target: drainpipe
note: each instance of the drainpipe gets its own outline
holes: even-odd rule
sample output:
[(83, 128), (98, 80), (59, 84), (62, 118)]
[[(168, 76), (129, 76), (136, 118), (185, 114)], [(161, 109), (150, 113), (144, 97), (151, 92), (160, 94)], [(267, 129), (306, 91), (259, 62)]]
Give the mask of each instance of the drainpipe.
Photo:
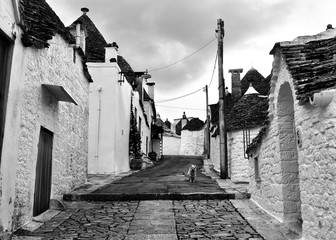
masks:
[(18, 8), (19, 10), (17, 0), (12, 0), (12, 2), (14, 10), (14, 14), (16, 22), (17, 23), (21, 22), (20, 21), (20, 18)]
[(101, 109), (101, 94), (102, 88), (100, 85), (98, 88), (98, 100), (97, 117), (97, 127), (96, 142), (96, 146), (95, 163), (95, 169), (96, 173), (98, 172), (98, 168), (99, 152), (99, 147), (100, 131), (100, 127)]

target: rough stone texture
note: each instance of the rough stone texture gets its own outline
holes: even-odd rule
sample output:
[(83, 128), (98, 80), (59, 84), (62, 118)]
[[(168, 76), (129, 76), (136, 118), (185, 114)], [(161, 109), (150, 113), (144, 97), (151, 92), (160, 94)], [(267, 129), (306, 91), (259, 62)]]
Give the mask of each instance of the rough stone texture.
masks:
[(163, 155), (179, 155), (181, 143), (181, 137), (176, 135), (172, 135), (174, 136), (164, 134), (163, 137)]
[[(269, 111), (271, 117), (271, 122), (259, 148), (254, 152), (253, 157), (258, 156), (260, 172), (260, 181), (254, 180), (254, 164), (252, 158), (250, 162), (250, 189), (253, 199), (265, 209), (281, 220), (288, 221), (287, 217), (291, 217), (290, 212), (294, 213), (293, 217), (297, 216), (301, 207), (302, 211), (302, 238), (307, 239), (332, 239), (336, 234), (336, 209), (335, 194), (336, 190), (335, 177), (336, 164), (335, 160), (336, 146), (335, 138), (336, 110), (336, 101), (335, 97), (329, 105), (323, 108), (318, 107), (314, 108), (309, 104), (300, 107), (298, 101), (294, 101), (294, 121), (290, 124), (283, 124), (279, 120), (284, 119), (278, 105), (281, 100), (279, 96), (280, 89), (285, 82), (289, 83), (292, 96), (295, 100), (293, 80), (281, 55), (277, 52), (274, 57), (273, 70), (273, 76), (271, 83)], [(279, 133), (284, 132), (296, 125), (302, 133), (301, 137), (302, 147), (289, 147), (297, 142), (296, 136)], [(292, 190), (287, 191), (286, 181), (292, 181), (296, 178), (295, 174), (299, 175), (299, 184), (291, 186)], [(288, 174), (294, 165), (298, 165), (299, 173)], [(286, 200), (296, 199), (300, 197), (301, 202), (287, 204)]]
[[(88, 118), (88, 105), (89, 83), (84, 76), (82, 68), (82, 61), (73, 62), (73, 49), (57, 34), (50, 42), (50, 48), (38, 50), (30, 48), (26, 49), (23, 57), (27, 59), (27, 66), (23, 66), (25, 70), (24, 93), (24, 99), (21, 109), (20, 132), (19, 136), (18, 163), (17, 167), (14, 221), (15, 226), (19, 226), (31, 219), (33, 206), (37, 152), (37, 148), (41, 125), (54, 133), (53, 141), (52, 180), (52, 185), (51, 198), (62, 199), (62, 195), (85, 181), (87, 172)], [(71, 103), (63, 102), (58, 102), (47, 90), (42, 88), (40, 84), (51, 84), (63, 86), (75, 100), (78, 104), (78, 106)]]
[[(231, 180), (235, 182), (248, 182), (249, 180), (249, 166), (248, 159), (244, 157), (244, 144), (243, 131), (233, 131), (228, 133), (228, 158), (230, 162), (230, 167), (229, 171), (230, 171)], [(255, 128), (250, 130), (250, 139), (252, 139), (256, 136), (260, 129), (261, 128)]]
[(204, 127), (202, 130), (196, 131), (182, 130), (181, 133), (181, 146), (179, 154), (182, 155), (194, 155), (199, 156), (203, 154), (204, 152)]
[[(232, 181), (237, 182), (249, 182), (249, 163), (248, 159), (244, 158), (244, 150), (243, 135), (243, 131), (232, 131), (228, 133), (228, 151), (229, 171), (229, 175)], [(215, 137), (211, 137), (211, 154), (210, 158), (215, 170), (220, 172), (220, 153), (219, 134)], [(260, 128), (255, 128), (250, 130), (250, 139), (252, 140), (259, 132)]]

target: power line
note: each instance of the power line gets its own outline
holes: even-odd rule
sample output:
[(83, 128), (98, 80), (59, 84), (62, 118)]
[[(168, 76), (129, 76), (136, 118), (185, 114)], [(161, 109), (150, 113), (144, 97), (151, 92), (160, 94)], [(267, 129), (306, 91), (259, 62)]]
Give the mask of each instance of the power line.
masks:
[(218, 56), (218, 52), (217, 50), (216, 54), (214, 66), (211, 79), (209, 85), (208, 84), (209, 89), (213, 80), (214, 74), (216, 67), (217, 60)]
[(205, 88), (203, 87), (199, 89), (190, 93), (177, 97), (171, 99), (161, 100), (154, 101), (157, 103), (161, 103), (175, 100), (186, 97), (187, 96), (191, 95), (198, 92), (199, 91), (203, 90)]
[(185, 57), (171, 64), (161, 67), (149, 70), (147, 71), (152, 72), (160, 70), (167, 68), (168, 68), (177, 64), (185, 60), (194, 55), (201, 50), (212, 43), (212, 42), (217, 39), (215, 38), (213, 39), (204, 45), (194, 52), (189, 55), (188, 55)]
[(188, 108), (178, 107), (168, 106), (156, 104), (157, 107), (162, 107), (169, 108), (178, 109), (193, 110), (198, 110), (203, 111), (206, 109), (194, 108)]

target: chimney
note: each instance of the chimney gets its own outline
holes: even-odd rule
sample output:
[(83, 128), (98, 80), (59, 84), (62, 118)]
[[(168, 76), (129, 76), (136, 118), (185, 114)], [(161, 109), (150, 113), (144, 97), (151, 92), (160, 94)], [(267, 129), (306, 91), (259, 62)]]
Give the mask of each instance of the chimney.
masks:
[(244, 72), (243, 71), (243, 69), (241, 68), (237, 69), (231, 69), (230, 68), (229, 73), (231, 73), (232, 87), (232, 98), (234, 102), (236, 102), (240, 99), (242, 95), (241, 90), (241, 86), (240, 73)]
[(105, 50), (105, 63), (112, 62), (110, 63), (114, 62), (117, 62), (118, 50), (118, 46), (114, 41), (112, 44), (110, 43), (106, 45)]
[(187, 120), (185, 112), (183, 112), (183, 114), (181, 122), (181, 131), (187, 123)]
[(148, 94), (150, 98), (154, 101), (154, 87), (155, 83), (153, 82), (147, 82), (146, 84), (148, 87)]

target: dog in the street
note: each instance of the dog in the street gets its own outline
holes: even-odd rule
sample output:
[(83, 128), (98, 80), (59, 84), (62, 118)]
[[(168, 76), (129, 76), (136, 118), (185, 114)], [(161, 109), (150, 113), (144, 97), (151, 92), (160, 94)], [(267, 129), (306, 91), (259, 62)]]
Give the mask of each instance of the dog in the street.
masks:
[(183, 174), (187, 177), (189, 182), (195, 182), (196, 178), (196, 172), (197, 168), (196, 165), (191, 164), (189, 167), (187, 174), (186, 175), (183, 171)]

